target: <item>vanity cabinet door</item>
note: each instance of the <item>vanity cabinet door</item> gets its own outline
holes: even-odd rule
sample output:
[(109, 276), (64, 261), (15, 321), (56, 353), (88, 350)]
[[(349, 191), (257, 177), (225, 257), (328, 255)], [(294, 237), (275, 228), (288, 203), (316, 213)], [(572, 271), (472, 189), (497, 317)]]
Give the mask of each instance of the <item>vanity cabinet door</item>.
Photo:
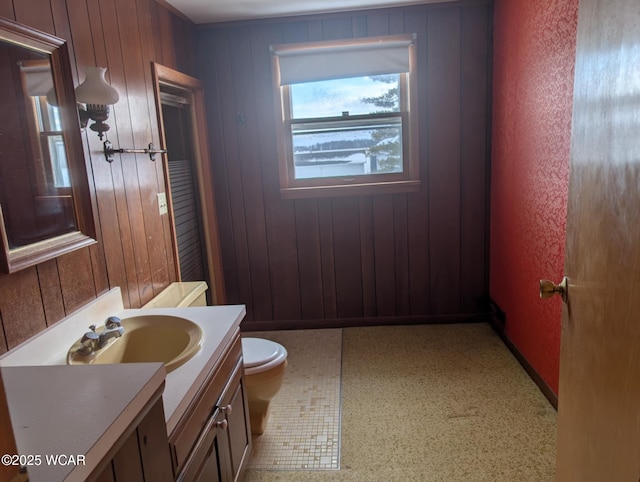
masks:
[(183, 472), (184, 465), (189, 458), (212, 415), (220, 404), (221, 395), (229, 384), (229, 380), (231, 376), (242, 357), (240, 336), (238, 331), (221, 358), (221, 363), (214, 368), (194, 398), (191, 405), (185, 412), (183, 418), (169, 436), (174, 470), (176, 474)]
[(190, 455), (184, 465), (184, 468), (176, 480), (180, 482), (199, 482), (210, 481), (219, 482), (228, 480), (228, 467), (225, 462), (228, 458), (228, 453), (224, 433), (227, 428), (227, 422), (223, 413), (217, 409), (209, 420)]
[(228, 480), (233, 481), (239, 480), (239, 475), (243, 473), (249, 459), (251, 448), (251, 433), (249, 423), (249, 416), (243, 372), (243, 363), (240, 359), (218, 404), (219, 410), (225, 414), (227, 422), (227, 428), (223, 436), (226, 438), (230, 458), (229, 465), (231, 472)]
[(88, 479), (99, 482), (143, 482), (147, 481), (160, 482), (173, 482), (173, 472), (170, 457), (162, 399), (159, 392), (157, 401), (149, 408), (144, 409), (141, 414), (142, 419), (129, 435), (114, 446), (117, 451), (101, 472), (96, 476)]
[(221, 363), (213, 369), (181, 421), (169, 437), (174, 468), (180, 481), (213, 480), (225, 482), (241, 480), (247, 466), (252, 444), (247, 399), (244, 384), (244, 372), (242, 356), (241, 341), (238, 331), (222, 356)]
[(239, 360), (216, 406), (214, 413), (206, 425), (189, 457), (185, 463), (184, 468), (177, 480), (186, 482), (197, 481), (219, 481), (224, 482), (237, 481), (244, 472), (250, 454), (251, 444), (251, 438), (247, 405), (245, 404), (246, 396), (244, 388), (243, 368), (242, 360)]
[(142, 420), (137, 429), (139, 451), (142, 464), (145, 481), (162, 482), (173, 482), (173, 468), (171, 463), (170, 452), (164, 415), (164, 411), (162, 399), (151, 408), (148, 415)]

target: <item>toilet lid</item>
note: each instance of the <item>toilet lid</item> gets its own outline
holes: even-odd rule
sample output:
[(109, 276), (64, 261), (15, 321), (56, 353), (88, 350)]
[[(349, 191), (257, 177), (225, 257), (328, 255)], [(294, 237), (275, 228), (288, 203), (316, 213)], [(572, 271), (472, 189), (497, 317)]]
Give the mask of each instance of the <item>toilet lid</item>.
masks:
[(255, 338), (242, 338), (243, 357), (245, 369), (265, 364), (277, 358), (281, 353), (281, 345), (270, 340)]

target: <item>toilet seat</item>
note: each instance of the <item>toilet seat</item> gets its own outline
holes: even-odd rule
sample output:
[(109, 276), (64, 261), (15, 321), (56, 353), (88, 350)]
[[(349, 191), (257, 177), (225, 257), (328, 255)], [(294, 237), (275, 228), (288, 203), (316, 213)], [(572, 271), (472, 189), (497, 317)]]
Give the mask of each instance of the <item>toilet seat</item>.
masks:
[(270, 340), (248, 337), (250, 338), (242, 338), (243, 364), (244, 364), (245, 374), (249, 375), (266, 371), (284, 362), (287, 357), (287, 351), (283, 346)]

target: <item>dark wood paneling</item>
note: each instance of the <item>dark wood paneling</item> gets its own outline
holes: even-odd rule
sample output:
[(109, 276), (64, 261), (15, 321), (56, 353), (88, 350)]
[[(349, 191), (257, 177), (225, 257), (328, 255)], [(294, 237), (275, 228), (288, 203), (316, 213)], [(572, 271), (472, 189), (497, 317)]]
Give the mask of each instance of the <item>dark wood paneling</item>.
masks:
[(14, 0), (15, 20), (37, 29), (55, 35), (55, 31), (50, 3), (39, 0)]
[(395, 271), (396, 311), (396, 315), (410, 315), (409, 265), (408, 232), (407, 194), (396, 194), (393, 199), (394, 219), (393, 230), (395, 238), (394, 243)]
[[(83, 134), (84, 153), (93, 196), (98, 244), (11, 275), (0, 274), (0, 352), (13, 347), (69, 314), (111, 287), (121, 286), (125, 306), (138, 307), (176, 279), (168, 218), (158, 214), (157, 193), (165, 191), (162, 164), (152, 163), (144, 156), (122, 155), (112, 165), (104, 161), (101, 142), (93, 131), (85, 130)], [(107, 77), (120, 93), (120, 101), (111, 109), (109, 138), (120, 147), (145, 147), (150, 142), (159, 143), (155, 101), (150, 65), (161, 53), (162, 61), (175, 69), (179, 58), (179, 67), (187, 72), (195, 72), (195, 27), (152, 0), (0, 0), (0, 14), (66, 39), (68, 43), (74, 80), (83, 79), (85, 66), (103, 66), (108, 68)]]
[(321, 263), (322, 269), (324, 314), (325, 318), (333, 318), (337, 317), (337, 301), (336, 286), (335, 267), (334, 244), (332, 213), (330, 200), (326, 199), (318, 201), (318, 219)]
[(382, 195), (373, 197), (374, 223), (374, 260), (377, 312), (377, 316), (391, 316), (396, 314), (395, 254), (394, 242), (393, 195)]
[(324, 315), (323, 284), (323, 277), (317, 202), (310, 199), (295, 200), (295, 224), (297, 231), (297, 262), (299, 266), (300, 288), (302, 319), (322, 319)]
[[(279, 180), (276, 147), (272, 141), (276, 134), (273, 122), (258, 124), (258, 143), (254, 145), (257, 150), (253, 154), (262, 166), (262, 184), (266, 221), (267, 243), (273, 305), (273, 319), (300, 319), (302, 315), (301, 308), (301, 287), (297, 256), (293, 255), (297, 248), (294, 202), (281, 203), (278, 187)], [(254, 80), (256, 92), (255, 107), (257, 119), (264, 119), (273, 114), (274, 99), (271, 84), (271, 58), (263, 53), (268, 45), (283, 43), (283, 34), (281, 26), (276, 24), (252, 29), (251, 38)]]
[(251, 33), (248, 29), (229, 30), (229, 43), (231, 63), (230, 73), (235, 85), (234, 114), (231, 119), (235, 120), (238, 152), (239, 175), (242, 188), (249, 262), (251, 271), (251, 285), (253, 296), (254, 319), (270, 319), (273, 315), (271, 278), (269, 268), (269, 254), (267, 245), (266, 216), (262, 182), (263, 172), (262, 159), (259, 150), (259, 128), (258, 111), (256, 107), (257, 98), (252, 59)]
[(1, 1), (0, 2), (0, 16), (11, 19), (15, 19), (15, 13), (12, 0), (3, 0)]
[(65, 316), (65, 309), (62, 294), (62, 289), (56, 260), (51, 260), (37, 265), (37, 270), (46, 321), (49, 326)]
[(57, 258), (57, 263), (61, 289), (63, 296), (63, 300), (66, 313), (70, 313), (78, 309), (89, 300), (96, 297), (96, 292), (95, 288), (90, 254), (88, 250), (79, 250)]
[[(127, 180), (137, 178), (134, 156), (118, 155), (110, 167), (114, 186), (113, 191), (115, 196), (119, 233), (122, 245), (129, 303), (133, 306), (142, 305), (138, 286), (149, 277), (148, 259), (140, 253), (141, 246), (134, 245), (136, 240), (144, 239), (144, 231), (141, 237), (134, 228), (144, 226), (141, 211), (138, 186), (129, 184)], [(133, 146), (133, 135), (129, 107), (127, 103), (127, 90), (122, 49), (125, 45), (110, 39), (109, 33), (118, 30), (118, 19), (115, 0), (99, 1), (99, 16), (89, 16), (92, 24), (100, 23), (105, 38), (94, 37), (94, 43), (104, 43), (110, 83), (120, 92), (121, 100), (111, 108), (112, 124), (118, 124), (117, 142), (122, 146)], [(100, 162), (100, 158), (96, 156), (94, 163)], [(142, 272), (138, 272), (138, 268), (142, 268)], [(115, 137), (110, 132), (110, 137)]]
[[(491, 31), (491, 19), (487, 10), (481, 7), (472, 7), (462, 12), (461, 22), (462, 40), (462, 59), (461, 138), (461, 302), (463, 311), (470, 312), (478, 309), (478, 304), (483, 301), (478, 297), (486, 283), (484, 264), (487, 257), (488, 243), (483, 234), (487, 228), (488, 214), (486, 188), (488, 173), (488, 167), (485, 161), (488, 155), (489, 131), (486, 112), (489, 108), (489, 73), (485, 71), (490, 53), (489, 46), (485, 40)], [(485, 16), (486, 22), (474, 21)]]
[(176, 54), (174, 50), (174, 44), (172, 28), (172, 16), (170, 12), (158, 5), (155, 8), (158, 20), (155, 38), (157, 42), (156, 45), (156, 50), (160, 50), (163, 64), (164, 65), (174, 68), (176, 67)]
[[(212, 170), (214, 171), (213, 181), (219, 225), (225, 228), (220, 230), (220, 246), (224, 275), (226, 292), (230, 299), (240, 299), (238, 277), (238, 271), (236, 267), (236, 251), (232, 228), (230, 187), (227, 168), (224, 162), (224, 157), (222, 153), (226, 152), (226, 138), (222, 127), (223, 123), (222, 112), (219, 104), (210, 102), (207, 113), (210, 136)], [(216, 74), (218, 70), (216, 59), (210, 49), (199, 49), (201, 76), (208, 79), (206, 99), (220, 99), (220, 88)], [(214, 44), (213, 32), (207, 32), (205, 37), (200, 40), (201, 45), (210, 46)]]
[[(214, 174), (221, 186), (217, 187), (224, 251), (225, 270), (234, 270), (234, 279), (227, 278), (228, 302), (247, 303), (253, 328), (300, 325), (297, 315), (308, 326), (321, 326), (323, 321), (384, 320), (431, 319), (438, 315), (448, 320), (477, 313), (478, 303), (487, 293), (486, 177), (488, 162), (487, 143), (491, 29), (491, 5), (487, 4), (432, 5), (211, 26), (198, 32), (200, 58), (205, 68), (201, 71), (208, 94), (208, 110), (214, 155)], [(269, 56), (269, 44), (373, 36), (405, 32), (418, 33), (418, 64), (421, 191), (416, 193), (326, 199), (280, 200), (275, 151)], [(237, 113), (243, 114), (245, 126), (237, 126)], [(265, 280), (264, 263), (268, 263), (269, 279)], [(268, 295), (273, 310), (265, 309)]]
[[(221, 30), (214, 32), (209, 44), (200, 43), (199, 51), (204, 63), (211, 62), (215, 65), (214, 77), (216, 77), (217, 95), (215, 99), (209, 97), (208, 116), (216, 118), (219, 111), (221, 117), (219, 125), (212, 123), (211, 128), (219, 127), (219, 134), (211, 136), (220, 142), (212, 146), (214, 168), (221, 163), (225, 165), (228, 200), (230, 206), (231, 224), (220, 225), (223, 246), (231, 239), (235, 253), (235, 259), (225, 263), (225, 273), (229, 270), (234, 270), (238, 279), (237, 300), (252, 300), (252, 273), (250, 264), (242, 180), (241, 175), (237, 131), (237, 116), (238, 112), (234, 103), (234, 82), (231, 76), (231, 61), (227, 31)], [(248, 303), (246, 320), (251, 321), (254, 316), (253, 303)], [(232, 286), (227, 290), (230, 301), (234, 290)], [(234, 159), (227, 164), (226, 159)], [(220, 170), (214, 172), (221, 174)]]
[(459, 312), (460, 308), (460, 153), (461, 148), (460, 119), (461, 100), (460, 17), (460, 9), (439, 9), (429, 13), (427, 25), (428, 39), (428, 87), (427, 92), (428, 114), (427, 125), (429, 141), (429, 220), (430, 278), (431, 308), (437, 314), (447, 314)]
[(353, 32), (352, 27), (353, 23), (351, 17), (346, 16), (344, 17), (338, 17), (326, 19), (321, 21), (322, 27), (322, 40), (331, 40), (349, 38), (353, 37)]
[(373, 223), (373, 199), (369, 196), (361, 196), (359, 199), (359, 211), (360, 247), (362, 292), (363, 314), (366, 317), (371, 317), (377, 315), (376, 289), (374, 228)]
[(169, 66), (168, 63), (170, 59), (165, 60), (162, 49), (163, 36), (162, 34), (160, 19), (160, 12), (162, 9), (155, 1), (149, 0), (150, 27), (153, 34), (153, 44), (155, 61), (163, 65)]
[[(151, 256), (152, 263), (156, 255), (161, 263), (152, 265), (153, 295), (157, 294), (164, 289), (166, 285), (177, 280), (178, 274), (175, 268), (172, 228), (169, 216), (157, 217), (158, 203), (156, 192), (166, 192), (163, 164), (156, 161), (153, 172), (149, 172), (148, 205), (152, 207), (145, 217), (151, 218), (151, 230), (156, 238), (150, 241), (153, 246)], [(154, 32), (147, 27), (152, 24), (151, 7), (157, 5), (154, 0), (137, 0), (138, 23), (140, 34), (140, 43), (143, 59), (154, 59)], [(159, 145), (160, 141), (159, 125), (156, 121), (157, 110), (155, 93), (154, 89), (146, 89), (149, 124), (152, 140)], [(184, 30), (184, 22), (182, 22), (183, 27), (181, 33), (185, 38), (182, 45), (192, 54), (180, 56), (187, 72), (194, 71), (195, 65), (193, 58), (195, 47), (195, 40), (192, 34), (188, 35)], [(145, 85), (151, 85), (154, 80), (150, 63), (143, 62), (143, 69)], [(155, 188), (151, 177), (155, 173)], [(193, 62), (188, 67), (186, 62)]]
[(362, 272), (360, 250), (359, 206), (357, 198), (350, 197), (346, 198), (334, 199), (332, 203), (333, 213), (334, 254), (336, 287), (336, 307), (338, 318), (363, 316)]
[(197, 64), (196, 55), (196, 51), (193, 47), (195, 44), (195, 35), (192, 26), (181, 18), (173, 15), (171, 19), (172, 21), (173, 41), (174, 39), (173, 51), (181, 53), (177, 57), (174, 69), (189, 75), (196, 75), (194, 66)]
[[(429, 169), (428, 136), (421, 136), (419, 146), (420, 168), (422, 188), (419, 192), (408, 194), (408, 247), (410, 255), (409, 277), (410, 309), (411, 314), (430, 313), (429, 252), (429, 239), (428, 235), (429, 223)], [(428, 64), (427, 50), (428, 52), (427, 35), (418, 35), (417, 41), (418, 63), (418, 97), (424, 99), (428, 98), (427, 81)], [(407, 16), (406, 29), (410, 32), (425, 32), (427, 24), (427, 10), (418, 10)], [(424, 129), (429, 110), (427, 102), (420, 102), (419, 107), (419, 118)]]
[[(158, 208), (157, 193), (165, 188), (158, 186), (156, 169), (161, 169), (160, 162), (149, 162), (149, 157), (145, 155), (129, 156), (122, 157), (122, 164), (126, 180), (131, 179), (126, 185), (127, 207), (132, 228), (136, 268), (139, 275), (138, 290), (142, 305), (151, 300), (156, 293), (154, 286), (160, 288), (169, 285), (167, 258), (164, 242), (164, 231)], [(136, 4), (130, 0), (118, 0), (116, 4), (118, 28), (123, 46), (122, 53), (131, 127), (132, 137), (131, 141), (118, 138), (120, 142), (139, 149), (144, 148), (151, 142), (159, 144), (153, 89), (148, 88), (144, 90), (145, 95), (138, 94), (140, 86), (151, 86), (151, 73), (149, 61), (145, 61), (143, 54), (141, 29), (139, 24)], [(125, 133), (129, 127), (125, 122)]]
[[(115, 186), (110, 163), (102, 162), (101, 155), (101, 142), (95, 135), (82, 138), (85, 148), (85, 156), (90, 160), (95, 190), (95, 200), (99, 214), (99, 225), (102, 244), (102, 255), (108, 268), (108, 283), (112, 286), (121, 286), (123, 298), (127, 306), (131, 305), (125, 268), (125, 258), (123, 253), (122, 236), (119, 229), (113, 229), (119, 225), (115, 195)], [(89, 2), (69, 10), (69, 20), (73, 38), (83, 38), (84, 42), (79, 42), (75, 49), (76, 53), (76, 63), (79, 71), (83, 70), (84, 66), (98, 65), (103, 66), (107, 65), (102, 24), (98, 21), (91, 22), (91, 18), (100, 19), (100, 11), (98, 2)], [(84, 78), (84, 72), (78, 74), (80, 80)], [(103, 292), (103, 285), (98, 291)], [(111, 76), (109, 70), (106, 76)]]
[[(4, 334), (4, 330), (0, 330), (0, 354), (5, 353), (8, 349), (8, 347), (6, 339)], [(0, 323), (3, 323), (2, 313), (0, 311)]]
[(31, 267), (11, 275), (0, 276), (0, 312), (2, 316), (7, 346), (11, 349), (35, 334), (47, 327), (43, 304), (35, 300), (42, 300), (36, 267)]

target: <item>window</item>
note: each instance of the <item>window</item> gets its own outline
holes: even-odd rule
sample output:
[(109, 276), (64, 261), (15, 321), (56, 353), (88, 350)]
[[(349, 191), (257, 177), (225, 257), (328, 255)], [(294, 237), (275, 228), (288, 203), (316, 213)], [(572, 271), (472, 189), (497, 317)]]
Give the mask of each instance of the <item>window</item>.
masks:
[(70, 172), (66, 160), (66, 154), (59, 108), (49, 104), (45, 96), (32, 97), (38, 128), (41, 144), (41, 152), (46, 162), (44, 164), (47, 178), (51, 180), (47, 183), (57, 189), (66, 190), (70, 192), (71, 184)]
[(71, 192), (71, 175), (67, 161), (61, 116), (55, 97), (54, 85), (49, 60), (22, 60), (19, 64), (22, 86), (27, 108), (28, 126), (30, 134), (38, 196), (69, 196)]
[(420, 187), (417, 152), (417, 107), (415, 83), (415, 39), (413, 34), (339, 41), (273, 46), (273, 69), (276, 87), (278, 148), (281, 193), (283, 198), (314, 197), (416, 191)]

